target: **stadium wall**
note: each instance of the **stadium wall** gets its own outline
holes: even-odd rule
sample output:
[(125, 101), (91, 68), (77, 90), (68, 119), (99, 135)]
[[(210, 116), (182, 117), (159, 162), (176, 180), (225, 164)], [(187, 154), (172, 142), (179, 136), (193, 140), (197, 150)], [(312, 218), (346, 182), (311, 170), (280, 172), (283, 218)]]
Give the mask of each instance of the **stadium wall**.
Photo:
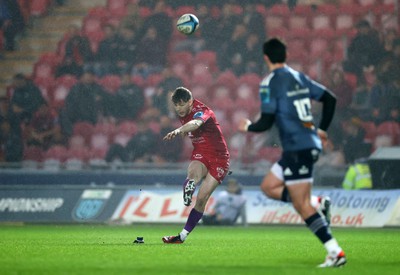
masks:
[[(182, 201), (181, 185), (175, 181), (184, 177), (184, 172), (158, 173), (151, 171), (136, 174), (120, 172), (115, 172), (107, 174), (101, 173), (53, 173), (32, 173), (28, 179), (15, 171), (11, 173), (0, 173), (0, 222), (64, 223), (98, 223), (113, 222), (126, 224), (137, 223), (184, 223), (191, 209), (184, 207)], [(400, 226), (400, 189), (349, 191), (331, 187), (327, 188), (315, 188), (314, 193), (328, 195), (332, 198), (332, 225), (343, 227), (369, 227)], [(261, 176), (253, 176), (238, 175), (234, 176), (244, 185), (244, 194), (247, 198), (246, 212), (248, 224), (301, 224), (302, 221), (289, 204), (271, 200), (265, 197), (258, 188)], [(207, 206), (207, 212), (210, 212), (214, 204), (214, 195)], [(217, 191), (222, 190), (222, 185)]]

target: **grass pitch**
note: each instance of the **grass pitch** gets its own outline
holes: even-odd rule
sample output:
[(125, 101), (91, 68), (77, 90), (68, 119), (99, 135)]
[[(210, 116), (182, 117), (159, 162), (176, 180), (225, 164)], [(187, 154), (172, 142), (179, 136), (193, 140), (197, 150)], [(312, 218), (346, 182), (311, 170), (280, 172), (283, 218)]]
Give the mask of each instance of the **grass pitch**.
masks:
[[(316, 265), (324, 261), (325, 249), (306, 227), (298, 226), (283, 227), (278, 226), (222, 227), (212, 227), (198, 226), (183, 245), (167, 245), (162, 243), (161, 236), (177, 234), (181, 229), (182, 225), (142, 225), (120, 226), (90, 225), (0, 225), (0, 274), (192, 274), (338, 274), (400, 274), (400, 229), (389, 228), (383, 229), (334, 229), (334, 234), (347, 253), (348, 263), (344, 268), (317, 269)], [(144, 236), (145, 244), (135, 244), (131, 242), (138, 236)]]

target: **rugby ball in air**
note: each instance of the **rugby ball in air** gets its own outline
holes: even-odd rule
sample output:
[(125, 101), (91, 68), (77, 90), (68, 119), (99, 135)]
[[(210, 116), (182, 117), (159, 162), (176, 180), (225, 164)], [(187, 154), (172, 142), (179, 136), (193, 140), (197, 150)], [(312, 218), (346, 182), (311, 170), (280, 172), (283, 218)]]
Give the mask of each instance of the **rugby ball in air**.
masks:
[(190, 34), (194, 33), (199, 26), (199, 21), (197, 17), (195, 15), (191, 14), (184, 14), (178, 19), (177, 23), (177, 27), (178, 31), (186, 35), (190, 35)]

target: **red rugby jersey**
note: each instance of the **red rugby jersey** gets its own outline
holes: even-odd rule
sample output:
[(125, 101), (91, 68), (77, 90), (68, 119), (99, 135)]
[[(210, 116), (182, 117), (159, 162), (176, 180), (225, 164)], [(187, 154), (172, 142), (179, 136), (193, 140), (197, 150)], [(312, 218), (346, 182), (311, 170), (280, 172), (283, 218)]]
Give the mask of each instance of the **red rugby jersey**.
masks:
[(204, 122), (202, 126), (196, 130), (188, 133), (189, 138), (191, 138), (192, 143), (194, 147), (194, 151), (201, 153), (206, 156), (224, 156), (229, 157), (229, 154), (226, 142), (223, 135), (219, 124), (213, 111), (207, 106), (203, 103), (195, 99), (193, 103), (193, 107), (190, 113), (186, 116), (180, 119), (180, 121), (183, 125), (190, 121), (194, 119), (199, 119)]

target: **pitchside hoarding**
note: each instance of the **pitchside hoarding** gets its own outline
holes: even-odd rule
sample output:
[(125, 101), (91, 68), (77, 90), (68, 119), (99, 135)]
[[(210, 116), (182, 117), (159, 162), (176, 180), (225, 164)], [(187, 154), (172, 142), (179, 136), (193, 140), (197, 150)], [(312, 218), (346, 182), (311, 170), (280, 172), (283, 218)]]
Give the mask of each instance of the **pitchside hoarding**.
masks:
[[(192, 207), (183, 206), (181, 187), (137, 187), (132, 186), (123, 188), (111, 187), (90, 187), (86, 186), (69, 188), (60, 186), (46, 187), (19, 187), (0, 188), (0, 222), (69, 222), (76, 223), (117, 221), (121, 223), (185, 223)], [(321, 190), (315, 189), (314, 195), (329, 195), (332, 199), (332, 225), (343, 227), (367, 227), (400, 226), (400, 190), (375, 190), (349, 191), (338, 189), (327, 189)], [(246, 210), (248, 224), (299, 224), (304, 223), (290, 204), (269, 199), (263, 195), (258, 188), (248, 188), (243, 191), (247, 199)], [(209, 214), (214, 206), (216, 195), (222, 190), (222, 185), (210, 199), (205, 212)]]
[[(380, 227), (388, 225), (396, 226), (400, 226), (400, 211), (396, 208), (396, 204), (400, 204), (400, 190), (382, 191), (348, 191), (336, 189), (328, 190), (315, 190), (313, 194), (320, 195), (329, 195), (332, 199), (332, 225), (343, 227)], [(171, 190), (164, 189), (144, 190), (129, 190), (125, 195), (112, 218), (126, 223), (147, 222), (175, 222), (184, 223), (192, 207), (184, 207), (182, 201), (182, 193)], [(290, 204), (277, 201), (266, 198), (259, 190), (245, 190), (244, 194), (247, 198), (246, 210), (248, 223), (255, 224), (302, 224), (302, 220)], [(215, 195), (210, 200), (207, 206), (206, 213), (211, 211), (215, 203), (214, 199)]]
[(45, 188), (38, 187), (34, 189), (0, 189), (0, 221), (7, 222), (104, 222), (109, 220), (122, 197), (125, 191), (121, 190), (103, 189), (91, 189), (86, 187), (78, 188), (64, 188), (63, 187)]

